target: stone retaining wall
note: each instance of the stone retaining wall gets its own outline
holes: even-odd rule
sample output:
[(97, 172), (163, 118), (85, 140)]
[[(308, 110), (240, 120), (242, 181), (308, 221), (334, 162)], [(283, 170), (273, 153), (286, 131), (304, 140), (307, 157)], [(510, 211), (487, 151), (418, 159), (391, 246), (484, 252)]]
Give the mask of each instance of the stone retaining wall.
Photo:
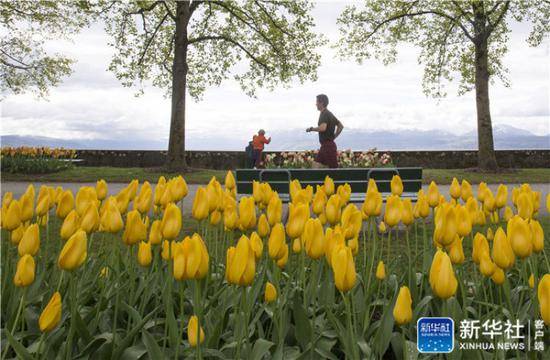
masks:
[[(115, 150), (77, 150), (77, 158), (82, 159), (82, 166), (144, 167), (158, 167), (163, 165), (166, 159), (166, 151)], [(395, 165), (403, 167), (408, 166), (418, 166), (426, 168), (469, 168), (477, 166), (477, 151), (470, 151), (459, 150), (455, 151), (388, 151), (392, 158)], [(196, 168), (227, 169), (232, 169), (245, 167), (245, 153), (241, 151), (187, 151), (187, 160), (189, 165)], [(550, 168), (550, 150), (498, 150), (496, 153), (498, 165), (505, 168)], [(269, 154), (278, 152), (265, 152)]]

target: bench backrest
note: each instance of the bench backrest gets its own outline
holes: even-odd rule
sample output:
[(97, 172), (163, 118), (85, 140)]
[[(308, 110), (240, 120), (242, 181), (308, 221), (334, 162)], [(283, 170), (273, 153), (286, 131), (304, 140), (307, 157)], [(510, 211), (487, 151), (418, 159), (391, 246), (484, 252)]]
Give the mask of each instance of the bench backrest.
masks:
[(403, 196), (415, 199), (417, 193), (422, 187), (422, 168), (416, 167), (405, 167), (401, 168), (352, 168), (326, 169), (236, 169), (237, 194), (252, 194), (253, 181), (268, 182), (273, 190), (277, 191), (283, 200), (288, 201), (289, 187), (290, 181), (298, 179), (303, 187), (310, 185), (316, 190), (316, 185), (322, 185), (327, 175), (332, 178), (336, 187), (348, 183), (351, 187), (353, 195), (351, 201), (357, 202), (362, 200), (367, 189), (369, 179), (374, 179), (380, 192), (384, 195), (391, 192), (391, 180), (394, 175), (399, 175), (403, 183)]

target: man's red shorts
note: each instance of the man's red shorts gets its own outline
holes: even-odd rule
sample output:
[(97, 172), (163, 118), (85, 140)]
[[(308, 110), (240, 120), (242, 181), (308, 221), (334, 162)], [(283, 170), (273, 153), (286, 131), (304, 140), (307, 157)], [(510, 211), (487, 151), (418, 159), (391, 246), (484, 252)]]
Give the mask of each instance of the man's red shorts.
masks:
[(326, 140), (321, 142), (321, 146), (319, 151), (315, 159), (315, 161), (331, 168), (338, 168), (337, 151), (336, 143), (332, 140)]

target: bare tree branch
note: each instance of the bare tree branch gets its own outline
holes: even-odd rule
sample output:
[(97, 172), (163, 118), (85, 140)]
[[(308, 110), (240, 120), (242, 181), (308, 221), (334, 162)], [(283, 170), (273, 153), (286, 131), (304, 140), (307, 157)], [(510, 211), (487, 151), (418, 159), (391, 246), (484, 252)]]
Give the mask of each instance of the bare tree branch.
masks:
[(510, 2), (511, 1), (506, 1), (504, 7), (498, 17), (495, 23), (491, 23), (489, 17), (487, 17), (487, 21), (489, 24), (487, 31), (488, 31), (488, 35), (495, 29), (502, 20), (504, 17), (509, 8)]
[(169, 15), (167, 12), (157, 25), (154, 30), (152, 35), (148, 38), (143, 51), (138, 61), (138, 64), (142, 64), (143, 59), (145, 56), (150, 45), (154, 39), (158, 31), (162, 25)]

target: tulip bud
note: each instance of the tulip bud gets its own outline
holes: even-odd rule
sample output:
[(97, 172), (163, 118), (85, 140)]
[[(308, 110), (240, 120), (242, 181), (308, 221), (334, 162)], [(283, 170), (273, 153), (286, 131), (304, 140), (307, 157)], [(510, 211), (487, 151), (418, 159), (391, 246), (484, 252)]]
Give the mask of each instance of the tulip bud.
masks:
[(138, 253), (137, 258), (138, 256), (138, 262), (141, 266), (146, 267), (150, 265), (152, 261), (152, 258), (151, 243), (141, 241), (139, 244)]
[(532, 236), (532, 240), (533, 250), (534, 252), (538, 253), (544, 250), (544, 233), (542, 228), (539, 222), (531, 218), (530, 223), (529, 221)]
[(101, 179), (96, 182), (96, 191), (98, 200), (102, 201), (103, 200), (107, 197), (108, 191), (108, 186), (105, 180)]
[(341, 245), (334, 248), (331, 258), (331, 264), (334, 274), (335, 285), (339, 291), (344, 292), (351, 290), (355, 284), (356, 278), (355, 264), (353, 258), (351, 248)]
[(301, 252), (301, 243), (300, 238), (296, 238), (293, 240), (292, 247), (293, 253), (295, 253), (297, 254)]
[(21, 226), (22, 220), (21, 221), (22, 214), (21, 207), (18, 200), (12, 200), (9, 205), (6, 215), (2, 217), (2, 224), (3, 228), (9, 231), (15, 230)]
[(491, 276), (492, 281), (496, 284), (498, 285), (502, 285), (504, 282), (506, 277), (505, 274), (504, 270), (498, 267), (496, 267), (496, 269), (492, 275)]
[(167, 261), (173, 258), (174, 258), (175, 249), (177, 245), (176, 246), (177, 242), (173, 241), (164, 240), (162, 243), (162, 247), (161, 256), (163, 260)]
[(413, 209), (411, 199), (406, 199), (402, 201), (401, 221), (405, 226), (409, 226), (413, 224), (414, 220)]
[(291, 203), (289, 206), (289, 217), (286, 226), (286, 230), (287, 234), (291, 239), (295, 239), (300, 237), (303, 233), (306, 221), (309, 219), (309, 209), (308, 205), (302, 203), (295, 205)]
[(328, 200), (327, 205), (325, 209), (325, 213), (328, 221), (331, 225), (333, 225), (337, 224), (340, 220), (340, 196), (336, 195), (332, 195)]
[(507, 231), (514, 253), (521, 258), (525, 258), (531, 254), (533, 247), (531, 229), (527, 221), (516, 215), (508, 222)]
[(449, 257), (446, 253), (439, 249), (434, 257), (430, 271), (429, 282), (435, 295), (442, 299), (447, 299), (455, 295), (458, 283), (453, 270), (452, 264)]
[(33, 257), (28, 254), (24, 254), (18, 261), (15, 275), (13, 280), (15, 287), (25, 287), (33, 283), (35, 278), (35, 262)]
[(473, 194), (471, 186), (468, 181), (464, 180), (462, 180), (461, 187), (461, 199), (465, 202), (466, 202), (470, 199), (469, 198), (473, 197)]
[(390, 195), (387, 199), (386, 203), (386, 207), (384, 215), (384, 221), (388, 227), (392, 227), (397, 225), (401, 219), (401, 217), (403, 206), (401, 199), (395, 195)]
[(540, 312), (545, 324), (548, 326), (550, 325), (550, 274), (545, 274), (539, 282), (538, 285), (537, 292)]
[(377, 190), (370, 190), (372, 191), (367, 191), (364, 202), (363, 201), (362, 210), (363, 214), (367, 217), (376, 216), (380, 216), (383, 201), (382, 196)]
[(517, 201), (518, 215), (525, 220), (527, 220), (531, 218), (533, 214), (534, 210), (532, 199), (529, 195), (528, 193), (523, 192), (517, 196)]
[(268, 242), (268, 252), (271, 259), (277, 260), (281, 259), (284, 255), (284, 249), (286, 246), (285, 230), (282, 224), (278, 222), (272, 229)]
[(449, 251), (449, 256), (451, 260), (452, 264), (456, 265), (461, 264), (465, 261), (465, 258), (462, 244), (463, 238), (456, 235), (455, 240), (451, 243)]
[(253, 229), (256, 225), (256, 212), (255, 205), (253, 197), (242, 197), (239, 203), (239, 225), (244, 229)]
[(438, 188), (435, 182), (433, 181), (432, 181), (429, 186), (427, 196), (427, 198), (429, 206), (433, 208), (439, 204), (439, 200), (440, 196)]
[(283, 253), (283, 256), (276, 261), (277, 266), (281, 269), (283, 269), (286, 265), (288, 261), (289, 252), (289, 248), (288, 245), (285, 244), (282, 249)]
[(98, 230), (100, 222), (100, 218), (96, 203), (91, 201), (88, 206), (84, 213), (80, 222), (80, 228), (86, 232), (86, 233), (90, 233)]
[(502, 184), (500, 184), (497, 190), (497, 194), (495, 200), (496, 204), (495, 205), (497, 209), (499, 209), (505, 206), (507, 202), (508, 192), (508, 190), (506, 186)]
[(382, 223), (381, 221), (378, 227), (379, 232), (382, 234), (384, 234), (385, 233), (387, 229), (385, 224), (382, 220)]
[(102, 230), (111, 233), (116, 233), (120, 231), (124, 226), (121, 214), (117, 206), (117, 203), (115, 198), (111, 196), (106, 201), (103, 213), (101, 214), (100, 225)]
[(345, 206), (349, 202), (351, 195), (351, 186), (347, 183), (343, 185), (338, 186), (337, 191), (337, 195), (339, 196), (340, 200), (340, 206), (341, 208)]
[(228, 251), (226, 268), (228, 272), (228, 281), (232, 284), (243, 286), (248, 286), (252, 283), (255, 273), (256, 265), (255, 260), (255, 256), (250, 244), (250, 241), (244, 234), (239, 240), (234, 251), (230, 252)]
[(152, 223), (149, 235), (149, 242), (150, 244), (155, 245), (161, 244), (162, 240), (161, 225), (161, 220), (156, 220)]
[(401, 287), (393, 310), (393, 314), (395, 321), (397, 325), (404, 325), (408, 323), (412, 320), (413, 313), (412, 310), (412, 300), (410, 292), (408, 286)]
[(230, 207), (224, 211), (224, 225), (227, 230), (234, 230), (238, 225), (238, 215), (236, 209), (232, 207)]
[(487, 238), (489, 241), (493, 241), (494, 237), (494, 233), (492, 228), (488, 228), (487, 231)]
[(258, 234), (259, 233), (253, 232), (251, 235), (250, 240), (250, 244), (254, 253), (255, 257), (257, 261), (261, 258), (263, 251), (263, 247), (264, 245), (262, 240)]
[(497, 266), (503, 269), (507, 269), (511, 268), (515, 261), (515, 255), (513, 251), (512, 247), (508, 238), (501, 227), (499, 227), (496, 232), (494, 237), (492, 253), (492, 257), (494, 261)]
[(269, 225), (273, 227), (276, 224), (281, 222), (282, 216), (282, 202), (278, 195), (276, 196), (272, 196), (268, 204), (267, 211), (267, 216), (269, 224)]
[(535, 281), (534, 274), (531, 274), (528, 280), (528, 283), (529, 287), (533, 289), (535, 284)]
[(386, 277), (386, 273), (385, 266), (383, 261), (379, 261), (379, 262), (376, 269), (376, 278), (379, 280), (384, 280)]
[(487, 277), (491, 277), (498, 268), (496, 264), (494, 263), (489, 254), (490, 253), (482, 253), (480, 257), (480, 261), (479, 268), (481, 274)]
[(71, 271), (77, 268), (83, 264), (87, 257), (87, 238), (86, 233), (82, 230), (78, 230), (75, 234), (71, 236), (62, 249), (58, 259), (58, 266), (64, 270)]
[(225, 187), (230, 190), (236, 187), (236, 183), (232, 171), (227, 171), (225, 179)]
[(333, 180), (327, 175), (324, 180), (323, 189), (328, 197), (329, 197), (334, 194), (335, 188), (335, 186)]
[(310, 219), (306, 223), (302, 237), (304, 241), (306, 252), (309, 257), (313, 259), (318, 259), (324, 255), (325, 244), (325, 236), (321, 222), (319, 219)]
[(49, 332), (53, 330), (59, 323), (61, 319), (62, 311), (62, 304), (61, 297), (60, 293), (56, 291), (53, 295), (48, 303), (42, 312), (39, 318), (39, 327), (42, 332)]
[(63, 219), (73, 210), (74, 206), (74, 198), (72, 193), (71, 190), (67, 190), (62, 193), (62, 194), (57, 205), (56, 214), (59, 218)]
[(391, 193), (394, 195), (399, 196), (402, 194), (403, 190), (403, 184), (401, 179), (399, 175), (394, 175), (392, 178), (390, 185), (391, 187)]
[(33, 256), (37, 253), (40, 247), (40, 240), (39, 229), (38, 224), (31, 224), (25, 231), (21, 240), (18, 245), (18, 252), (20, 257), (26, 254), (29, 254)]
[(80, 220), (77, 212), (73, 209), (65, 218), (62, 224), (60, 231), (60, 235), (63, 240), (66, 240), (72, 236), (80, 227)]
[(457, 228), (457, 232), (460, 237), (464, 237), (471, 233), (472, 227), (472, 223), (470, 215), (467, 210), (466, 207), (458, 205), (456, 209), (457, 223), (458, 221)]
[(458, 180), (454, 177), (452, 183), (451, 181), (451, 186), (449, 189), (449, 193), (453, 199), (457, 200), (460, 196), (462, 194), (462, 190), (459, 184), (458, 185)]
[(182, 224), (182, 217), (180, 209), (174, 204), (170, 203), (166, 208), (163, 217), (161, 225), (162, 232), (163, 238), (171, 240), (175, 239), (179, 234)]
[(18, 245), (22, 238), (27, 228), (22, 222), (20, 225), (20, 226), (11, 232), (10, 239), (11, 243), (15, 245)]
[(188, 187), (186, 182), (184, 178), (180, 175), (174, 179), (174, 181), (173, 185), (170, 189), (172, 198), (174, 202), (177, 202), (181, 200), (187, 196), (188, 192)]
[(313, 205), (312, 203), (313, 213), (318, 216), (323, 212), (327, 201), (327, 197), (321, 186), (318, 185), (315, 194), (313, 198)]
[(262, 214), (259, 219), (258, 222), (258, 233), (261, 238), (265, 238), (268, 234), (269, 236), (270, 229), (269, 222), (268, 224), (267, 216), (264, 214)]
[(264, 299), (266, 303), (270, 303), (276, 300), (277, 298), (277, 291), (275, 287), (272, 283), (268, 282), (267, 281), (265, 288), (264, 295)]
[(202, 327), (199, 327), (198, 320), (197, 316), (194, 315), (190, 317), (188, 325), (188, 330), (187, 330), (189, 345), (192, 347), (196, 347), (198, 343), (202, 344), (204, 341), (205, 335), (203, 330)]

